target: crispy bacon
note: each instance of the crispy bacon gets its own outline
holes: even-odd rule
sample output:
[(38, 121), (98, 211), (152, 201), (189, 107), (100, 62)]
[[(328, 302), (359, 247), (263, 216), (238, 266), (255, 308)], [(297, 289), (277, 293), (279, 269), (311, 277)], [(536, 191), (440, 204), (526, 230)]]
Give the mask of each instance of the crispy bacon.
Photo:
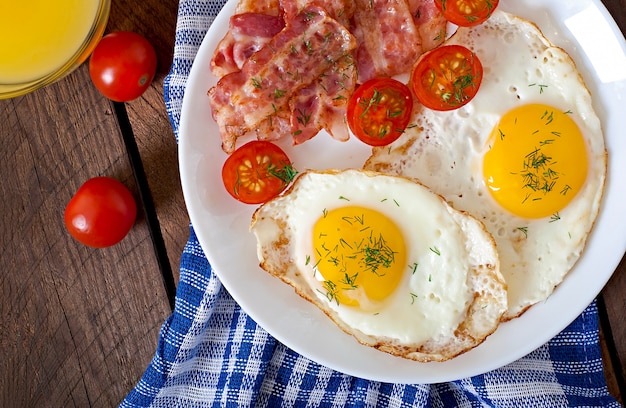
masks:
[[(347, 140), (350, 132), (344, 118), (347, 102), (357, 83), (378, 76), (393, 76), (407, 71), (422, 52), (438, 46), (445, 38), (446, 22), (432, 0), (240, 0), (230, 22), (229, 30), (216, 49), (211, 62), (211, 72), (220, 79), (217, 86), (209, 91), (212, 113), (220, 128), (223, 150), (231, 153), (235, 148), (237, 138), (252, 132), (258, 139), (272, 140), (291, 135), (295, 144), (304, 143), (324, 128), (337, 140)], [(329, 47), (323, 52), (313, 51), (313, 47)]]
[(353, 15), (354, 14), (355, 6), (354, 0), (280, 0), (280, 6), (284, 14), (286, 19), (292, 18), (299, 13), (299, 11), (304, 9), (311, 5), (315, 5), (324, 9), (328, 13), (330, 17), (338, 21), (346, 27), (349, 27), (349, 22)]
[(212, 73), (218, 78), (232, 72), (240, 70), (244, 60), (241, 60), (248, 54), (250, 50), (259, 50), (264, 44), (268, 43), (273, 35), (269, 34), (264, 36), (254, 36), (246, 35), (245, 29), (250, 26), (263, 26), (262, 16), (257, 19), (253, 16), (248, 20), (241, 20), (236, 18), (236, 16), (247, 14), (248, 15), (261, 15), (271, 16), (275, 18), (280, 18), (281, 14), (279, 6), (279, 0), (239, 0), (233, 17), (229, 23), (229, 30), (218, 45), (215, 51), (210, 64)]
[(442, 43), (446, 37), (446, 28), (447, 22), (443, 16), (443, 14), (435, 5), (434, 0), (408, 0), (408, 5), (418, 31), (422, 46), (423, 52), (433, 49)]
[(319, 114), (322, 110), (319, 95), (319, 91), (318, 80), (299, 90), (297, 94), (290, 100), (289, 109), (291, 113), (290, 122), (290, 130), (293, 135), (294, 144), (299, 144), (315, 136), (321, 128), (321, 124), (319, 121)]
[(267, 0), (256, 2), (252, 0), (241, 0), (238, 4), (234, 15), (230, 18), (229, 30), (218, 45), (211, 61), (211, 72), (217, 77), (221, 77), (229, 73), (240, 70), (247, 59), (271, 40), (284, 26), (284, 18), (291, 19), (308, 6), (314, 4), (326, 10), (329, 15), (347, 27), (354, 11), (354, 2), (350, 0)]
[(220, 41), (211, 61), (211, 71), (215, 76), (220, 77), (232, 72), (240, 70), (245, 62), (257, 51), (265, 45), (284, 28), (284, 21), (282, 17), (267, 14), (255, 13), (242, 13), (233, 15), (230, 20), (229, 30), (224, 38)]
[(359, 82), (364, 82), (371, 78), (381, 76), (388, 77), (408, 71), (416, 59), (422, 52), (421, 40), (406, 0), (355, 0), (356, 6), (354, 18), (353, 32), (358, 41), (357, 64), (359, 72)]
[(310, 6), (303, 10), (294, 18), (287, 21), (286, 27), (244, 63), (240, 71), (227, 74), (219, 80), (216, 86), (209, 90), (209, 95), (213, 116), (219, 127), (222, 138), (222, 149), (228, 153), (234, 151), (237, 138), (269, 121), (282, 120), (285, 116), (285, 110), (291, 113), (289, 106), (291, 100), (301, 90), (316, 82), (320, 76), (353, 50), (357, 46), (354, 38), (346, 28), (333, 19), (322, 9), (316, 6)]
[(290, 103), (291, 117), (291, 130), (294, 145), (300, 144), (313, 137), (323, 128), (334, 138), (341, 141), (349, 140), (349, 130), (344, 118), (346, 104), (356, 85), (356, 72), (352, 55), (347, 54), (336, 62), (312, 84), (300, 90)]
[(279, 0), (239, 0), (235, 10), (235, 14), (250, 13), (255, 13), (279, 16)]

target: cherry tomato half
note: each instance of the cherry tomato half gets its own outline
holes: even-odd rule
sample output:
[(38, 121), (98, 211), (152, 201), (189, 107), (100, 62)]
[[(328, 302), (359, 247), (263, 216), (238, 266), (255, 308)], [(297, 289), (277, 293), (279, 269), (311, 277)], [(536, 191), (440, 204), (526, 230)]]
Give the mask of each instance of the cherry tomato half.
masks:
[(135, 222), (137, 210), (135, 201), (131, 193), (120, 181), (107, 177), (96, 177), (86, 181), (77, 191), (65, 208), (64, 217), (64, 222), (67, 230), (76, 240), (91, 247), (102, 248), (111, 246), (122, 240), (130, 230)]
[(383, 146), (395, 141), (404, 131), (410, 119), (413, 106), (413, 101), (411, 93), (408, 87), (402, 83), (392, 78), (373, 78), (360, 85), (352, 95), (347, 106), (347, 120), (352, 133), (363, 142), (372, 146)]
[(459, 26), (474, 26), (482, 23), (489, 18), (498, 5), (500, 0), (435, 0), (435, 4), (438, 9), (442, 11), (445, 19)]
[(102, 38), (91, 55), (89, 63), (89, 70), (92, 81), (98, 90), (109, 99), (119, 102), (126, 102), (137, 98), (142, 95), (152, 82), (156, 71), (157, 59), (155, 51), (151, 44), (142, 36), (133, 32), (121, 31), (108, 34)]
[(415, 64), (412, 72), (410, 81), (411, 87), (417, 99), (425, 106), (434, 110), (450, 110), (459, 108), (469, 102), (477, 94), (482, 78), (483, 72), (482, 65), (477, 56), (467, 48), (457, 45), (445, 45), (434, 49), (422, 55)]
[(227, 158), (222, 169), (222, 177), (225, 188), (234, 198), (244, 203), (253, 204), (263, 203), (280, 194), (289, 184), (297, 173), (285, 152), (279, 146), (267, 141), (252, 141), (241, 146)]

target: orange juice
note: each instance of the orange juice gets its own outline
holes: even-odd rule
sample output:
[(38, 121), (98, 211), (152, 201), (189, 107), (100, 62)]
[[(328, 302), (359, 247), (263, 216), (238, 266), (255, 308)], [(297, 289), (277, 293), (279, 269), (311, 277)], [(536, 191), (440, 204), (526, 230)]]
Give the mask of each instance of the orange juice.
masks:
[(0, 84), (18, 84), (39, 79), (60, 69), (77, 53), (88, 36), (95, 22), (99, 7), (100, 0), (0, 0)]

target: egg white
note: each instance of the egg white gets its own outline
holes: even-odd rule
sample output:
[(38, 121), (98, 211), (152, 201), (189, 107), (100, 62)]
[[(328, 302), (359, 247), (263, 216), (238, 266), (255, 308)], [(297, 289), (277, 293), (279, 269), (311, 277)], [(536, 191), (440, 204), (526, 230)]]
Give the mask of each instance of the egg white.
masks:
[[(421, 361), (448, 359), (477, 345), (496, 328), (506, 308), (506, 287), (498, 269), (499, 262), (493, 239), (476, 219), (453, 209), (440, 197), (422, 185), (408, 179), (354, 169), (342, 171), (304, 172), (295, 182), (289, 191), (263, 205), (255, 212), (251, 228), (257, 239), (258, 253), (262, 268), (293, 286), (298, 293), (318, 306), (342, 328), (363, 343), (397, 355)], [(317, 221), (325, 212), (347, 205), (369, 208), (388, 216), (400, 229), (406, 245), (407, 260), (399, 286), (376, 310), (366, 310), (360, 307), (343, 305), (327, 297), (323, 282), (311, 259), (315, 252), (312, 232)]]

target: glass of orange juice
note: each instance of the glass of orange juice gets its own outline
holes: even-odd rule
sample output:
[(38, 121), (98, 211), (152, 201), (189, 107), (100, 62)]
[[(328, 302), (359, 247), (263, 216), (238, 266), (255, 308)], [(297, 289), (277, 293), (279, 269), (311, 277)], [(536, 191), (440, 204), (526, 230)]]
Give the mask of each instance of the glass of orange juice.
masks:
[(0, 99), (18, 96), (33, 91), (51, 83), (70, 73), (88, 58), (102, 36), (108, 20), (111, 0), (0, 0)]

